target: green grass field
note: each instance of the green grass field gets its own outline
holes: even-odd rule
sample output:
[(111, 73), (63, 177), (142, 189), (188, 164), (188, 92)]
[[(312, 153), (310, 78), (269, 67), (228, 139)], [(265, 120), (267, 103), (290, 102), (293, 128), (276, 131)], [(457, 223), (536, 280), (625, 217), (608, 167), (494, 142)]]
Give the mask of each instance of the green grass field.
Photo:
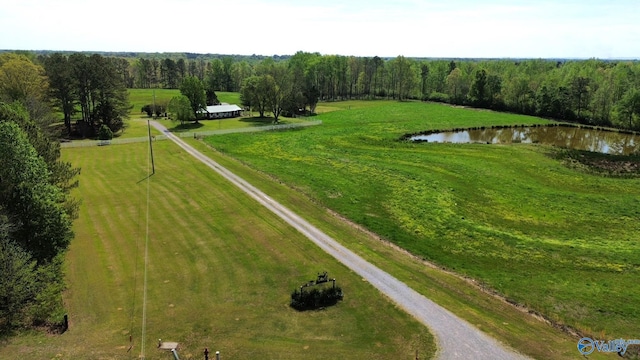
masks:
[[(180, 342), (180, 359), (201, 359), (203, 349), (220, 350), (225, 359), (264, 358), (268, 359), (411, 358), (417, 350), (425, 359), (436, 350), (428, 330), (390, 303), (372, 287), (319, 249), (308, 240), (169, 141), (154, 143), (156, 174), (146, 180), (148, 166), (147, 145), (143, 143), (63, 150), (64, 159), (83, 169), (76, 195), (82, 203), (66, 265), (68, 288), (65, 298), (70, 320), (70, 330), (62, 335), (27, 334), (0, 345), (0, 359), (137, 359), (140, 354), (143, 287), (143, 259), (146, 228), (147, 192), (150, 200), (146, 359), (170, 359), (172, 354), (156, 350), (157, 339)], [(317, 272), (326, 270), (345, 291), (345, 300), (327, 310), (300, 313), (288, 307), (291, 291), (314, 277)], [(133, 348), (128, 352), (130, 334), (133, 338)]]
[[(167, 104), (173, 97), (181, 95), (179, 89), (128, 89), (129, 97), (129, 101), (132, 107), (130, 114), (133, 118), (138, 115), (143, 115), (141, 108), (145, 105), (154, 103), (154, 94), (156, 104)], [(241, 105), (239, 93), (231, 92), (215, 92), (220, 102)]]
[[(637, 243), (638, 180), (604, 178), (565, 168), (546, 148), (530, 145), (503, 146), (404, 143), (395, 140), (404, 133), (431, 129), (521, 123), (544, 123), (541, 119), (422, 103), (350, 101), (320, 104), (317, 109), (323, 125), (294, 131), (215, 136), (206, 139), (212, 148), (191, 138), (190, 143), (300, 214), (357, 253), (502, 342), (536, 359), (577, 359), (576, 338), (481, 290), (482, 286), (599, 339), (636, 338), (638, 314), (634, 306), (640, 292), (634, 279), (639, 267)], [(200, 359), (205, 346), (229, 359), (264, 357), (269, 359), (330, 358), (414, 358), (417, 349), (422, 360), (435, 351), (428, 331), (378, 295), (376, 291), (283, 223), (167, 141), (154, 142), (157, 173), (150, 178), (150, 242), (147, 359), (169, 359), (172, 355), (155, 350), (157, 339), (181, 342), (180, 359)], [(144, 143), (63, 150), (64, 158), (83, 168), (77, 196), (84, 199), (68, 258), (66, 303), (71, 321), (71, 330), (61, 335), (25, 334), (0, 345), (0, 358), (135, 359), (140, 353), (143, 248), (146, 227), (147, 153)], [(324, 269), (337, 278), (347, 295), (341, 304), (321, 312), (297, 313), (287, 306), (291, 290)], [(325, 205), (412, 251), (413, 258), (334, 216)], [(423, 263), (424, 258), (477, 281), (470, 281)], [(596, 352), (590, 358), (612, 358)], [(128, 353), (130, 333), (134, 347)]]
[(567, 168), (551, 155), (553, 149), (532, 145), (416, 144), (396, 141), (401, 135), (424, 130), (491, 125), (547, 123), (541, 119), (487, 111), (463, 109), (436, 104), (377, 102), (323, 103), (317, 108), (324, 125), (300, 131), (263, 133), (259, 134), (214, 136), (206, 140), (216, 149), (273, 176), (317, 201), (421, 257), (462, 275), (470, 277), (513, 302), (539, 312), (553, 321), (572, 327), (584, 334), (606, 339), (637, 337), (640, 318), (636, 304), (640, 298), (640, 284), (636, 281), (640, 268), (640, 246), (638, 242), (640, 206), (640, 180), (598, 177)]
[[(146, 113), (139, 112), (144, 105), (153, 103), (154, 93), (158, 104), (167, 103), (172, 97), (181, 95), (178, 89), (129, 89), (129, 99), (132, 107), (125, 131), (118, 137), (125, 138), (134, 138), (147, 136), (148, 132), (147, 125), (148, 118)], [(197, 123), (191, 123), (182, 125), (178, 122), (165, 119), (158, 119), (161, 123), (173, 132), (197, 132), (221, 130), (241, 128), (263, 126), (272, 124), (272, 118), (267, 117), (263, 119), (251, 116), (249, 115), (238, 118), (215, 120), (202, 120)], [(217, 92), (218, 98), (220, 102), (241, 105), (239, 93), (225, 92)], [(281, 117), (280, 124), (296, 123), (304, 121), (300, 119)], [(159, 134), (156, 129), (152, 129), (152, 134)]]
[[(130, 106), (129, 119), (125, 120), (125, 130), (115, 134), (116, 138), (133, 138), (144, 137), (148, 135), (147, 122), (148, 118), (146, 114), (140, 109), (147, 104), (153, 104), (155, 96), (156, 103), (165, 105), (175, 96), (179, 96), (181, 92), (177, 89), (128, 89)], [(240, 118), (216, 120), (204, 120), (197, 124), (190, 124), (186, 126), (180, 126), (178, 122), (174, 122), (167, 120), (162, 120), (167, 127), (173, 131), (204, 131), (224, 129), (230, 129), (246, 127), (269, 125), (272, 123), (270, 118), (261, 119), (248, 116)], [(241, 105), (240, 94), (233, 92), (216, 92), (220, 102)], [(280, 122), (284, 124), (301, 121), (302, 120), (287, 118), (281, 118)], [(62, 132), (63, 122), (51, 125), (61, 128), (58, 131)], [(57, 118), (62, 118), (62, 113), (57, 113)], [(154, 129), (152, 129), (152, 134), (160, 134)], [(87, 139), (85, 140), (73, 140), (76, 141), (90, 141), (94, 139)]]

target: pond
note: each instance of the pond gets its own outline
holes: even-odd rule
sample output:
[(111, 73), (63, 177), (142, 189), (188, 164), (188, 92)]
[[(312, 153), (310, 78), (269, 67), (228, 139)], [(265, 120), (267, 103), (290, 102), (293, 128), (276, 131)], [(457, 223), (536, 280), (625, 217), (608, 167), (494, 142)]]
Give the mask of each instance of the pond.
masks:
[(498, 144), (527, 143), (536, 143), (572, 149), (589, 151), (615, 155), (623, 155), (640, 154), (640, 135), (627, 132), (625, 133), (605, 130), (598, 128), (589, 128), (559, 125), (561, 126), (508, 127), (479, 128), (410, 136), (409, 140), (442, 143), (475, 143)]

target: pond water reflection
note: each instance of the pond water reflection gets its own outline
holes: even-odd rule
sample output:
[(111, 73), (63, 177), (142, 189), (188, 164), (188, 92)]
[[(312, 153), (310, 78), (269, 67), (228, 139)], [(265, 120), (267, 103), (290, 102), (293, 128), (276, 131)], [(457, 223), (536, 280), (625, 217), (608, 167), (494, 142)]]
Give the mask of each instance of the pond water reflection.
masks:
[(460, 143), (481, 143), (500, 144), (523, 143), (537, 143), (587, 151), (618, 155), (640, 154), (640, 136), (636, 134), (630, 134), (590, 128), (582, 128), (567, 126), (540, 126), (538, 127), (517, 127), (473, 129), (411, 136), (409, 140), (418, 141)]

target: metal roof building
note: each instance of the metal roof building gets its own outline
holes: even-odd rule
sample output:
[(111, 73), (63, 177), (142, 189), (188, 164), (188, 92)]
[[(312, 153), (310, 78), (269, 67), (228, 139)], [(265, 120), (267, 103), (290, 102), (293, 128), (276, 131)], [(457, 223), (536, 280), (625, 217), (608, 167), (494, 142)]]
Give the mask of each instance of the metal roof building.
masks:
[(219, 105), (207, 106), (202, 113), (205, 117), (209, 119), (224, 118), (236, 117), (241, 116), (242, 110), (239, 106), (227, 104), (222, 104), (224, 105)]

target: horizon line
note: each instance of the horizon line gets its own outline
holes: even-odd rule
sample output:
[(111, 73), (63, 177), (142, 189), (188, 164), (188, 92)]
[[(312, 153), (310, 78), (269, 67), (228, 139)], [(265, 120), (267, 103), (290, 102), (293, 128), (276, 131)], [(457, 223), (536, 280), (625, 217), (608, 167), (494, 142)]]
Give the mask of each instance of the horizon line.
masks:
[(425, 59), (448, 60), (462, 59), (481, 60), (593, 60), (616, 61), (639, 61), (640, 57), (598, 57), (594, 56), (590, 57), (570, 56), (537, 57), (527, 56), (493, 56), (489, 57), (485, 56), (406, 56), (401, 54), (394, 56), (368, 55), (367, 56), (359, 55), (349, 55), (333, 53), (323, 53), (316, 51), (313, 52), (300, 50), (293, 54), (274, 54), (270, 55), (258, 54), (222, 53), (179, 51), (153, 51), (101, 50), (74, 50), (28, 49), (0, 49), (0, 53), (7, 52), (50, 52), (54, 53), (58, 52), (63, 53), (124, 53), (147, 54), (188, 54), (208, 56), (231, 56), (252, 57), (252, 56), (269, 58), (280, 57), (291, 57), (299, 52), (313, 54), (319, 54), (322, 56), (340, 56), (361, 58), (374, 57), (379, 57), (385, 59), (392, 59), (401, 56), (413, 59)]

